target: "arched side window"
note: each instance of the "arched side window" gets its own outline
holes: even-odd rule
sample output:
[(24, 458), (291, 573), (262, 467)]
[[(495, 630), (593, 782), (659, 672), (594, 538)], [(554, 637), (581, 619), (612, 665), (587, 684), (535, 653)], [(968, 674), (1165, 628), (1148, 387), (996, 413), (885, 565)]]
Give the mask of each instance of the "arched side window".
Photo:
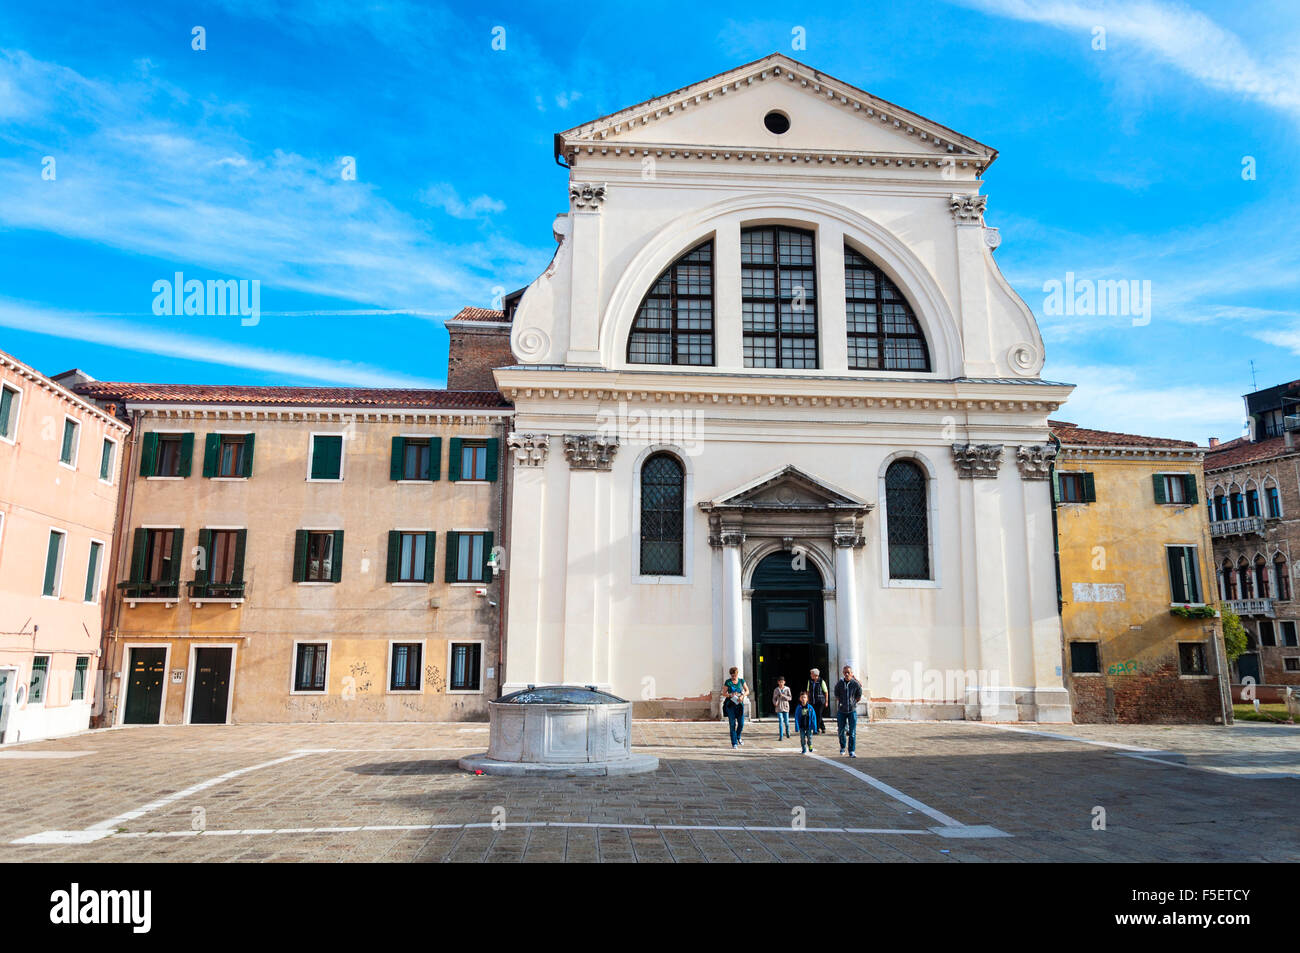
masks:
[(846, 244), (844, 248), (848, 367), (855, 370), (871, 369), (929, 371), (931, 367), (927, 343), (911, 307), (893, 282), (863, 256)]
[(1254, 560), (1254, 575), (1255, 591), (1258, 598), (1270, 598), (1271, 590), (1268, 565), (1262, 555), (1257, 554)]
[(642, 301), (629, 336), (627, 361), (634, 364), (665, 364), (707, 366), (714, 364), (713, 243), (711, 239), (698, 245), (671, 264), (656, 280)]
[(684, 468), (676, 458), (666, 453), (658, 453), (648, 458), (641, 468), (640, 574), (646, 576), (683, 576), (684, 482)]
[(900, 460), (891, 464), (886, 471), (886, 515), (888, 542), (889, 575), (891, 579), (930, 579), (929, 537), (926, 474), (915, 462)]
[(1238, 562), (1237, 567), (1237, 575), (1241, 600), (1254, 599), (1253, 581), (1250, 568), (1245, 557), (1241, 557)]
[(1291, 590), (1287, 560), (1282, 553), (1278, 551), (1273, 558), (1274, 575), (1276, 579), (1277, 599), (1281, 601), (1289, 601), (1291, 597)]
[(743, 229), (741, 233), (741, 282), (744, 362), (746, 367), (769, 368), (818, 368), (818, 348), (815, 245), (813, 232), (792, 228), (764, 226)]
[(1232, 601), (1236, 600), (1238, 591), (1236, 581), (1236, 577), (1230, 559), (1225, 558), (1221, 567), (1221, 574), (1224, 589), (1223, 596), (1225, 600)]

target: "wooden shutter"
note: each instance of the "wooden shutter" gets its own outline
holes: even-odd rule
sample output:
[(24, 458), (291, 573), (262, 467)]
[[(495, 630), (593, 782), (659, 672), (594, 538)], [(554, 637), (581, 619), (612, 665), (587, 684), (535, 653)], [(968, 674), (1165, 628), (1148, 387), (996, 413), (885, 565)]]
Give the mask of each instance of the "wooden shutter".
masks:
[(1161, 504), (1168, 502), (1164, 482), (1163, 474), (1158, 473), (1153, 475), (1154, 498), (1156, 503)]
[(13, 392), (6, 387), (0, 389), (0, 435), (7, 437), (11, 436), (10, 418), (12, 407)]
[(1167, 555), (1171, 589), (1171, 600), (1176, 603), (1184, 603), (1189, 601), (1184, 586), (1184, 578), (1181, 570), (1182, 558), (1182, 549), (1178, 547), (1167, 547)]
[(430, 454), (429, 477), (430, 481), (439, 481), (441, 474), (442, 442), (442, 437), (432, 437), (430, 440)]
[(158, 437), (157, 433), (147, 432), (142, 437), (139, 476), (146, 477), (155, 475)]
[[(401, 532), (392, 530), (388, 534), (386, 582), (393, 583), (400, 580)], [(393, 438), (396, 449), (396, 442), (402, 438)]]
[(293, 581), (298, 582), (306, 581), (306, 574), (308, 531), (299, 529), (295, 534), (294, 556), (292, 569), (293, 575)]
[(426, 548), (425, 553), (424, 582), (433, 582), (435, 578), (436, 554), (436, 532), (425, 532)]
[(244, 449), (242, 465), (241, 471), (239, 475), (245, 477), (251, 477), (255, 439), (255, 434), (250, 433), (245, 435)]
[(489, 532), (484, 534), (483, 543), (483, 577), (486, 582), (491, 582), (493, 577), (489, 563), (494, 538), (493, 533)]
[(247, 529), (236, 530), (236, 539), (231, 578), (231, 584), (242, 585), (244, 581), (244, 570)]
[(1081, 474), (1082, 484), (1082, 500), (1086, 503), (1096, 501), (1095, 481), (1093, 472), (1085, 472)]
[(47, 559), (43, 587), (43, 594), (48, 595), (54, 595), (56, 578), (58, 574), (58, 558), (60, 550), (66, 542), (66, 538), (61, 534), (50, 531), (47, 549)]
[(148, 530), (138, 527), (134, 532), (133, 547), (129, 579), (133, 582), (144, 582), (144, 573), (147, 545), (147, 538)]
[(391, 444), (390, 475), (390, 481), (398, 481), (404, 478), (405, 437), (393, 436)]
[(461, 477), (461, 452), (462, 438), (455, 437), (450, 439), (449, 444), (448, 471), (448, 479), (451, 481), (458, 481)]
[(447, 538), (445, 569), (445, 582), (457, 582), (457, 568), (459, 544), (459, 533), (454, 531), (448, 531)]
[(1186, 501), (1190, 504), (1194, 504), (1198, 502), (1198, 491), (1196, 478), (1194, 474), (1185, 474), (1183, 478), (1185, 490)]
[(336, 530), (333, 534), (333, 546), (331, 556), (331, 581), (336, 583), (341, 581), (342, 560), (343, 548), (343, 540), (344, 534), (342, 530)]
[(182, 477), (187, 477), (191, 475), (192, 467), (192, 460), (194, 444), (194, 434), (191, 432), (182, 434), (181, 439), (179, 469), (178, 475)]
[(180, 577), (181, 569), (181, 564), (184, 554), (184, 548), (183, 543), (184, 537), (184, 533), (183, 529), (178, 528), (173, 530), (172, 551), (172, 575), (169, 581), (174, 582), (178, 582)]
[(203, 568), (196, 568), (194, 581), (197, 587), (206, 585), (211, 578), (211, 572), (213, 555), (212, 550), (212, 531), (204, 528), (199, 530), (198, 539), (198, 546), (202, 552)]
[(486, 441), (486, 456), (485, 479), (490, 482), (494, 482), (498, 480), (498, 458), (499, 438), (491, 438)]
[(329, 480), (338, 479), (341, 475), (342, 435), (318, 435), (313, 438), (312, 471), (310, 476), (314, 479), (322, 479)]
[(206, 435), (205, 440), (202, 474), (205, 478), (211, 478), (218, 475), (221, 449), (221, 434), (212, 433)]

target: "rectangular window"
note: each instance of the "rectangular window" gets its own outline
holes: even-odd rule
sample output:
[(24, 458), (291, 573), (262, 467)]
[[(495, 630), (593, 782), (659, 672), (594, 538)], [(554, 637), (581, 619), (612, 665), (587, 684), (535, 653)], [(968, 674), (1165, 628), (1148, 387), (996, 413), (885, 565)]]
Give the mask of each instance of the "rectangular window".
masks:
[(20, 391), (6, 384), (0, 387), (0, 438), (11, 441), (15, 440), (18, 413), (20, 402)]
[(178, 531), (173, 529), (148, 529), (146, 532), (142, 582), (156, 583), (167, 582), (179, 578), (180, 568), (176, 542)]
[(219, 449), (217, 467), (217, 476), (229, 478), (242, 477), (246, 475), (244, 471), (244, 461), (245, 439), (243, 435), (231, 435), (221, 434), (219, 438)]
[(304, 581), (317, 582), (332, 582), (333, 570), (333, 532), (312, 531), (307, 533), (307, 563)]
[(299, 643), (296, 648), (294, 690), (300, 692), (324, 692), (326, 687), (326, 670), (328, 654), (328, 643)]
[(451, 648), (449, 691), (465, 691), (470, 692), (481, 691), (481, 680), (480, 673), (482, 654), (482, 643), (452, 643)]
[(115, 460), (116, 446), (116, 442), (108, 438), (104, 438), (102, 447), (99, 479), (105, 482), (112, 482), (113, 470)]
[(84, 699), (90, 658), (86, 656), (78, 656), (75, 665), (71, 699), (75, 701)]
[(1155, 503), (1187, 505), (1198, 502), (1196, 479), (1193, 474), (1181, 473), (1159, 473), (1153, 475)]
[(1262, 515), (1260, 507), (1259, 495), (1257, 489), (1251, 488), (1246, 494), (1246, 512), (1247, 516), (1256, 517)]
[(1230, 495), (1229, 499), (1230, 509), (1230, 516), (1234, 519), (1239, 519), (1245, 517), (1244, 498), (1242, 493), (1238, 492)]
[(743, 229), (741, 236), (741, 282), (744, 362), (746, 367), (787, 368), (817, 368), (818, 362), (816, 275), (814, 234), (809, 231), (772, 227)]
[(55, 530), (51, 530), (48, 542), (43, 588), (43, 595), (51, 597), (59, 597), (61, 593), (61, 584), (66, 537), (65, 533)]
[(75, 468), (79, 445), (79, 432), (80, 426), (78, 422), (70, 418), (65, 418), (61, 451), (60, 456), (60, 462)]
[(1279, 622), (1279, 627), (1282, 646), (1289, 647), (1296, 647), (1299, 643), (1297, 641), (1297, 625), (1295, 621), (1289, 620), (1284, 620)]
[(1300, 657), (1291, 656), (1283, 659), (1284, 665), (1284, 670), (1288, 672), (1300, 672)]
[(183, 434), (157, 434), (155, 465), (154, 472), (150, 475), (162, 477), (177, 477), (181, 475), (181, 465), (183, 453)]
[(390, 674), (390, 691), (418, 691), (421, 685), (422, 643), (397, 643), (392, 646), (392, 660)]
[(1095, 485), (1092, 472), (1058, 472), (1057, 477), (1059, 501), (1065, 503), (1085, 503), (1095, 501)]
[(1267, 509), (1267, 514), (1269, 518), (1281, 518), (1281, 512), (1280, 499), (1278, 487), (1274, 486), (1269, 486), (1265, 490)]
[(485, 582), (487, 572), (485, 562), (491, 546), (487, 541), (490, 534), (482, 533), (448, 533), (448, 542), (449, 567), (451, 571), (449, 581), (456, 582)]
[(1203, 676), (1207, 674), (1206, 649), (1205, 643), (1182, 642), (1178, 644), (1179, 650), (1180, 675)]
[(1077, 642), (1070, 642), (1071, 674), (1091, 674), (1100, 673), (1099, 652), (1099, 644), (1095, 642)]
[(243, 580), (236, 578), (237, 551), (241, 530), (211, 530), (209, 538), (209, 582), (213, 585), (229, 585)]
[(1259, 642), (1261, 646), (1272, 647), (1277, 645), (1274, 625), (1272, 619), (1261, 619), (1259, 622)]
[(92, 541), (90, 545), (84, 595), (84, 601), (88, 603), (96, 603), (98, 593), (99, 569), (102, 557), (103, 544), (97, 541)]
[(1196, 546), (1166, 546), (1171, 586), (1172, 603), (1189, 604), (1202, 602)]
[(391, 531), (389, 535), (387, 581), (418, 583), (433, 581), (433, 570), (435, 551), (436, 534), (431, 532)]
[(424, 481), (431, 479), (431, 442), (427, 439), (405, 439), (403, 445), (403, 479)]
[(50, 656), (46, 655), (34, 656), (28, 694), (28, 704), (42, 703), (44, 699), (44, 693), (47, 681)]
[(461, 455), (458, 480), (465, 481), (481, 481), (487, 479), (487, 447), (485, 442), (478, 442), (462, 441), (460, 450)]
[(310, 470), (310, 479), (315, 480), (336, 481), (342, 479), (342, 450), (343, 438), (341, 434), (313, 434), (312, 438)]

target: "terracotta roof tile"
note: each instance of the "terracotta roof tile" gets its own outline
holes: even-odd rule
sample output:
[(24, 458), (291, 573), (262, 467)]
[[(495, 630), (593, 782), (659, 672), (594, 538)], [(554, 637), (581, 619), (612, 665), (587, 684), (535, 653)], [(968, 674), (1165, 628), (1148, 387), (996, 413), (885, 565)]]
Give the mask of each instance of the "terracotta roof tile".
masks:
[(1222, 443), (1207, 454), (1205, 460), (1205, 471), (1224, 469), (1262, 460), (1296, 453), (1300, 448), (1286, 448), (1284, 436), (1278, 435), (1252, 444), (1246, 436)]
[(506, 320), (504, 311), (495, 310), (473, 307), (464, 307), (452, 320), (458, 321), (502, 322)]
[(1198, 446), (1195, 442), (1083, 428), (1071, 423), (1049, 420), (1048, 423), (1053, 433), (1063, 444), (1079, 446), (1141, 447), (1162, 448), (1194, 448)]
[(409, 407), (459, 409), (500, 409), (512, 406), (497, 392), (383, 388), (160, 384), (115, 382), (94, 382), (78, 386), (75, 391), (92, 400), (168, 403), (207, 403), (229, 405), (310, 406), (323, 407), (345, 406), (387, 408)]

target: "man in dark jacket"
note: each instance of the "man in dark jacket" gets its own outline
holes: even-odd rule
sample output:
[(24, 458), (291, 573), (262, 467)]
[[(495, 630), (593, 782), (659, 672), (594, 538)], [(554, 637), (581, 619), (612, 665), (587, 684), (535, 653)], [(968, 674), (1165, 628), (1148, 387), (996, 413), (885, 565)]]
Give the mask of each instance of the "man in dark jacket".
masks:
[(824, 713), (829, 701), (829, 688), (825, 680), (820, 677), (819, 669), (813, 668), (810, 672), (810, 679), (807, 684), (806, 690), (809, 697), (809, 703), (817, 714), (817, 733), (825, 733)]
[(855, 759), (857, 706), (862, 696), (862, 684), (854, 677), (850, 665), (844, 665), (842, 672), (842, 676), (833, 689), (837, 704), (837, 725), (841, 757), (846, 753), (846, 739), (848, 756)]

